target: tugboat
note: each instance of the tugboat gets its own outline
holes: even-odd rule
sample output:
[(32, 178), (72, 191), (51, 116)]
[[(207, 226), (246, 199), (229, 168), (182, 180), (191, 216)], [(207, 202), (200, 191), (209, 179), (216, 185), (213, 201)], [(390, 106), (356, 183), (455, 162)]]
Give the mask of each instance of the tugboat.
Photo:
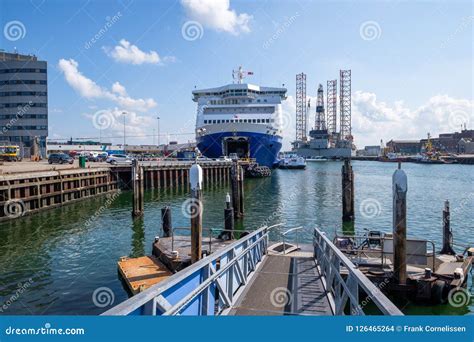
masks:
[(305, 169), (306, 167), (306, 162), (304, 158), (296, 155), (288, 155), (279, 161), (278, 167), (281, 169)]

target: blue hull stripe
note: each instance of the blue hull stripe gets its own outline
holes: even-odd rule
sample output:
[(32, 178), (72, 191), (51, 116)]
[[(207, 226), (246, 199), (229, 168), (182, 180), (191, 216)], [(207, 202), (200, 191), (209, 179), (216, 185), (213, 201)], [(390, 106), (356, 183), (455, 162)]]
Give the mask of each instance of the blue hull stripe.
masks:
[(243, 136), (249, 138), (250, 152), (250, 157), (255, 158), (260, 165), (272, 167), (277, 163), (278, 154), (282, 146), (282, 138), (278, 136), (268, 135), (268, 134), (245, 132), (221, 132), (207, 135), (197, 138), (197, 146), (203, 155), (210, 158), (218, 158), (224, 155), (223, 146), (223, 138), (235, 136)]

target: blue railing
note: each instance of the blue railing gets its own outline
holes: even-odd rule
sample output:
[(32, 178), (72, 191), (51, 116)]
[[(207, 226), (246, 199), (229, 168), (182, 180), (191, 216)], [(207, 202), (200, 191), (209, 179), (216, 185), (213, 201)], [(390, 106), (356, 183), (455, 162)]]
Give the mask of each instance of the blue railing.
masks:
[(102, 314), (104, 315), (198, 315), (209, 316), (224, 314), (232, 307), (236, 299), (255, 272), (265, 256), (268, 244), (268, 234), (271, 227), (263, 227), (236, 241), (230, 245), (210, 255), (159, 283), (123, 302)]

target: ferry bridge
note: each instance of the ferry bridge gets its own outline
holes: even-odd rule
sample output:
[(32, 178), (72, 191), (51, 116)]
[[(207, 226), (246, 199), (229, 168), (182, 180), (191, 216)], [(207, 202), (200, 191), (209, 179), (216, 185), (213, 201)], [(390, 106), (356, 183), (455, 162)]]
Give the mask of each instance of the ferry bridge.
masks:
[[(313, 244), (296, 248), (284, 242), (274, 249), (269, 244), (269, 232), (277, 226), (261, 228), (202, 259), (174, 275), (125, 301), (104, 313), (103, 315), (193, 315), (200, 316), (235, 315), (364, 315), (367, 309), (364, 304), (370, 303), (370, 313), (389, 315), (402, 315), (401, 311), (319, 230), (315, 228)], [(296, 229), (290, 229), (283, 236), (294, 233)], [(374, 313), (374, 306), (379, 311)], [(342, 277), (340, 270), (344, 270)]]

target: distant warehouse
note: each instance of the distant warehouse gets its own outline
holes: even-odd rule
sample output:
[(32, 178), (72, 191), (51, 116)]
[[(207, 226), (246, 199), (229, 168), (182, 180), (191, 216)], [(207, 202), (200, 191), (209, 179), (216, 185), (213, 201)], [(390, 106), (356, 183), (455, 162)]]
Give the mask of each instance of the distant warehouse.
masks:
[(405, 154), (415, 154), (419, 153), (422, 145), (421, 146), (420, 140), (390, 140), (386, 145), (390, 150), (391, 152)]
[(47, 62), (38, 60), (36, 56), (7, 53), (0, 50), (0, 145), (8, 144), (20, 146), (23, 157), (29, 157), (33, 146), (33, 140), (37, 140), (39, 144), (39, 152), (44, 157), (46, 153), (46, 140), (48, 133), (47, 66)]

